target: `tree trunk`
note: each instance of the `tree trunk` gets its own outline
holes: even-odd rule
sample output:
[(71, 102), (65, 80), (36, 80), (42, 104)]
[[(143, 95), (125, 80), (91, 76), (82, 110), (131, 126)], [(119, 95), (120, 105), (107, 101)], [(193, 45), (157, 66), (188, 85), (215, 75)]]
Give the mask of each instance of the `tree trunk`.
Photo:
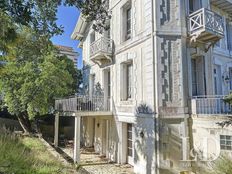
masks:
[(18, 118), (18, 120), (20, 124), (24, 131), (24, 133), (30, 134), (32, 131), (31, 122), (30, 121), (27, 113), (22, 113), (17, 116)]

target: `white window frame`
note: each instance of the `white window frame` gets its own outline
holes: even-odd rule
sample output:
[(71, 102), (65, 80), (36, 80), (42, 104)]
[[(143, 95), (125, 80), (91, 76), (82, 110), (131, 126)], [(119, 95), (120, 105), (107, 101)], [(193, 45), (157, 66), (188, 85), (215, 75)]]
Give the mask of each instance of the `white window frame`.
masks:
[(126, 98), (127, 100), (132, 99), (133, 91), (133, 87), (132, 83), (133, 85), (133, 79), (132, 81), (133, 77), (133, 67), (132, 63), (130, 63), (126, 65)]
[[(128, 101), (133, 99), (134, 92), (133, 91), (133, 83), (134, 85), (133, 76), (133, 62), (131, 61), (127, 62), (123, 62), (121, 65), (121, 70), (120, 70), (122, 74), (121, 75), (121, 80), (120, 78), (121, 84), (121, 101)], [(128, 71), (128, 68), (130, 68), (130, 71)], [(127, 81), (130, 80), (130, 82)], [(131, 86), (128, 86), (129, 85)]]
[[(121, 41), (124, 42), (132, 38), (132, 5), (131, 0), (128, 1), (122, 6), (121, 11), (121, 24), (122, 22), (121, 29), (122, 33), (121, 37), (122, 37)], [(130, 18), (128, 19), (128, 14), (127, 13), (130, 9), (130, 16), (129, 16)], [(129, 24), (130, 24), (130, 32), (128, 32), (128, 24)], [(128, 23), (128, 21), (129, 19), (129, 23)]]
[[(96, 41), (96, 35), (95, 31), (94, 31), (90, 33), (90, 44), (91, 44)], [(93, 40), (93, 38), (94, 38), (94, 39)]]
[(129, 40), (131, 38), (132, 28), (132, 12), (131, 5), (130, 7), (126, 9), (126, 40)]
[(220, 135), (220, 146), (221, 150), (227, 150), (231, 151), (232, 149), (232, 136), (228, 135)]

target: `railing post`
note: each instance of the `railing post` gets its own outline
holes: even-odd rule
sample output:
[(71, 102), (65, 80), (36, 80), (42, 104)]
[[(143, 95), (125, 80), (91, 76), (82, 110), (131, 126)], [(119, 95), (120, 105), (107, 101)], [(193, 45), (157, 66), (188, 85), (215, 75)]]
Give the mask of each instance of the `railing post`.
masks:
[(197, 114), (197, 104), (196, 100), (198, 99), (193, 99), (191, 100), (192, 102), (191, 101), (192, 105), (191, 108), (192, 106), (192, 114)]
[(57, 147), (58, 147), (58, 143), (59, 139), (58, 136), (59, 138), (59, 113), (58, 111), (55, 115), (54, 131), (54, 146)]
[(80, 116), (75, 116), (75, 125), (74, 140), (74, 153), (73, 160), (74, 158), (74, 163), (79, 163), (80, 161)]
[(206, 23), (207, 17), (207, 12), (205, 8), (203, 8), (202, 15), (202, 24), (201, 24), (205, 30), (206, 26), (207, 28), (206, 24), (208, 23)]

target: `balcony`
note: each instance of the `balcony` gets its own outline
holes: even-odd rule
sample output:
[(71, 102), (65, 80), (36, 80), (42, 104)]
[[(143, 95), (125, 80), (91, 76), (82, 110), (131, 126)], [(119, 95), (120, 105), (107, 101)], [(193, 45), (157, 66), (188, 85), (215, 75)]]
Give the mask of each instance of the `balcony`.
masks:
[(224, 101), (225, 96), (197, 96), (193, 98), (192, 98), (191, 102), (192, 110), (192, 114), (197, 115), (232, 115), (232, 106)]
[(95, 63), (99, 65), (100, 67), (108, 64), (112, 63), (113, 47), (113, 41), (111, 39), (103, 37), (101, 37), (101, 38), (94, 42), (90, 45), (90, 59)]
[(215, 43), (224, 37), (224, 22), (223, 17), (214, 12), (209, 10), (205, 8), (203, 8), (189, 15), (189, 32), (191, 44), (192, 42), (209, 43)]
[(66, 113), (64, 112), (71, 113), (78, 113), (82, 116), (96, 115), (111, 115), (110, 106), (110, 99), (105, 99), (105, 97), (103, 96), (93, 96), (91, 97), (87, 95), (78, 95), (80, 96), (76, 96), (63, 99), (57, 99), (55, 102), (55, 110), (61, 112)]
[(232, 7), (232, 0), (210, 0), (210, 3), (215, 6), (219, 8), (230, 15), (231, 17), (232, 15), (232, 9), (231, 11)]

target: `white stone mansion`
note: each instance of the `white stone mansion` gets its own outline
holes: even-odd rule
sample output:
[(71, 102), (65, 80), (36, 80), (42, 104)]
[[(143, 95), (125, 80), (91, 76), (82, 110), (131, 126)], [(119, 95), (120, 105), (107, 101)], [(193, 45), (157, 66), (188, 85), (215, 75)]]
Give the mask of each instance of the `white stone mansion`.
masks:
[[(56, 101), (57, 110), (65, 114), (70, 113), (75, 116), (76, 127), (75, 131), (75, 161), (78, 162), (78, 153), (81, 144), (87, 147), (94, 147), (95, 151), (105, 156), (111, 161), (118, 163), (128, 163), (134, 167), (134, 172), (138, 174), (178, 174), (182, 172), (195, 172), (194, 162), (187, 163), (191, 158), (191, 149), (202, 151), (203, 157), (199, 161), (206, 159), (211, 154), (216, 154), (217, 146), (221, 152), (232, 152), (232, 128), (220, 128), (216, 123), (225, 120), (227, 116), (232, 115), (232, 108), (222, 99), (232, 91), (232, 0), (109, 0), (109, 9), (112, 13), (109, 30), (102, 34), (94, 31), (91, 27), (92, 23), (86, 21), (81, 14), (73, 33), (72, 38), (80, 41), (79, 47), (83, 48), (84, 82), (85, 94), (79, 95), (75, 97)], [(204, 143), (205, 138), (209, 138), (209, 142)]]

